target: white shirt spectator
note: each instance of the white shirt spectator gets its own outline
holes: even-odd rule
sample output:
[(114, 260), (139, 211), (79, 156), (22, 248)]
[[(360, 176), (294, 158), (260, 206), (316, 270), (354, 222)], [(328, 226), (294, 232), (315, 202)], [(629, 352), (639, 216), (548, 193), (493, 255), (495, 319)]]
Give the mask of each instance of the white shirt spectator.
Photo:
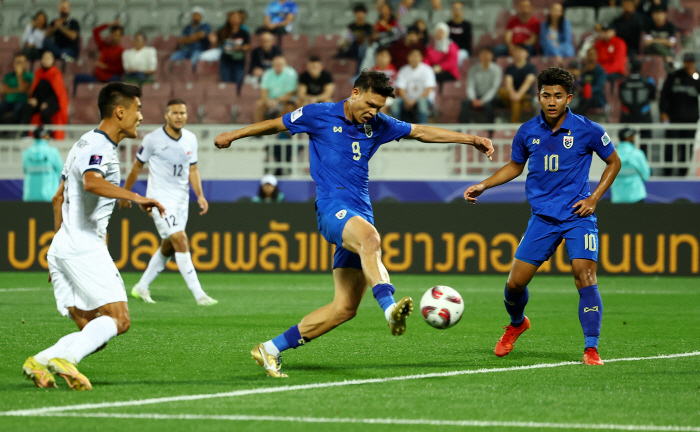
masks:
[(39, 49), (43, 48), (43, 44), (45, 36), (46, 29), (34, 28), (30, 22), (25, 28), (21, 41), (22, 46), (27, 45)]
[(435, 100), (435, 89), (437, 85), (435, 75), (433, 68), (424, 63), (420, 63), (414, 70), (410, 64), (402, 67), (397, 74), (394, 86), (405, 91), (408, 99), (416, 100), (420, 98), (426, 88), (430, 88), (434, 89), (428, 94), (428, 100), (433, 104)]
[(128, 72), (152, 72), (156, 70), (157, 66), (157, 58), (156, 49), (153, 47), (145, 46), (139, 50), (133, 48), (123, 51), (122, 58), (124, 70)]

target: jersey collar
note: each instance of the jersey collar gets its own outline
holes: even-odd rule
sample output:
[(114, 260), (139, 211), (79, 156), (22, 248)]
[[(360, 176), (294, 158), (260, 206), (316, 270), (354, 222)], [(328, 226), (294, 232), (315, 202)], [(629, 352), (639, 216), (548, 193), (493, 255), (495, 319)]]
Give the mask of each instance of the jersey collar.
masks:
[(179, 141), (183, 134), (181, 133), (180, 137), (176, 138), (175, 138), (168, 134), (169, 133), (165, 130), (165, 126), (162, 127), (164, 133), (171, 139), (175, 141)]
[(105, 132), (98, 129), (94, 129), (94, 132), (102, 135), (111, 143), (115, 146), (113, 147), (118, 147), (118, 144), (113, 141)]
[[(573, 122), (573, 117), (574, 115), (568, 106), (566, 109), (566, 116), (564, 121), (560, 127), (557, 131), (561, 129), (567, 130), (568, 132), (572, 132)], [(544, 119), (544, 114), (542, 110), (541, 110), (539, 118), (541, 127), (545, 128), (551, 133), (553, 133), (551, 129)]]
[(336, 105), (332, 108), (331, 112), (338, 117), (339, 117), (349, 124), (353, 124), (353, 122), (347, 119), (345, 115), (344, 108), (344, 104), (347, 99), (345, 99), (341, 101), (335, 104)]

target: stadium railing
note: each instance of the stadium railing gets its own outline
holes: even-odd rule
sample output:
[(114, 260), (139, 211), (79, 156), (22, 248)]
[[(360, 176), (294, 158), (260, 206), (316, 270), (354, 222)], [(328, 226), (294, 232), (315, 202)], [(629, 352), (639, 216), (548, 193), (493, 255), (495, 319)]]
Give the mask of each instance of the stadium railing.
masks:
[[(496, 150), (493, 163), (471, 146), (434, 144), (425, 144), (410, 140), (384, 145), (373, 157), (370, 167), (370, 178), (380, 180), (438, 180), (479, 179), (496, 171), (510, 158), (510, 144), (519, 124), (437, 124), (437, 126), (452, 130), (484, 136), (491, 136)], [(239, 129), (245, 125), (192, 125), (187, 128), (196, 134), (199, 142), (198, 155), (200, 170), (204, 179), (257, 179), (265, 173), (271, 172), (288, 179), (309, 179), (308, 136), (303, 134), (290, 137), (272, 136), (239, 140), (227, 150), (217, 150), (212, 143), (218, 133)], [(700, 143), (697, 138), (673, 139), (662, 136), (666, 130), (697, 130), (697, 124), (603, 124), (612, 140), (616, 142), (619, 129), (626, 126), (638, 130), (650, 130), (652, 138), (640, 138), (641, 134), (636, 135), (635, 145), (639, 148), (645, 146), (648, 161), (654, 176), (660, 176), (664, 169), (688, 168), (688, 178), (700, 178)], [(0, 179), (22, 179), (22, 152), (31, 145), (33, 139), (25, 138), (0, 138)], [(129, 172), (142, 137), (163, 125), (140, 125), (138, 139), (124, 139), (119, 148), (123, 176)], [(92, 127), (85, 125), (66, 125), (47, 128), (64, 130), (66, 139), (50, 143), (59, 149), (64, 160), (76, 140)], [(30, 130), (24, 125), (1, 125), (0, 136), (17, 135)], [(590, 177), (595, 180), (599, 179), (605, 165), (599, 158), (594, 157)], [(674, 147), (673, 160), (665, 161), (665, 150), (668, 145)], [(681, 149), (685, 149), (685, 158), (678, 157)], [(148, 169), (143, 172), (144, 179)]]

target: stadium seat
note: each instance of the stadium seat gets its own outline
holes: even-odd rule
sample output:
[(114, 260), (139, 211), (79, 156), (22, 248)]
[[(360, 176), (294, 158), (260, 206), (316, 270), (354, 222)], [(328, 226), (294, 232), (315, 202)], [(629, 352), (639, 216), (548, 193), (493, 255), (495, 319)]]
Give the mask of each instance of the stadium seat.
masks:
[(460, 100), (465, 97), (466, 92), (466, 88), (464, 82), (464, 78), (459, 81), (448, 81), (443, 84), (441, 94), (443, 99), (452, 99), (459, 98)]
[(354, 73), (357, 68), (357, 62), (352, 59), (331, 59), (326, 61), (324, 65), (326, 70), (332, 73)]
[(5, 36), (0, 39), (0, 51), (5, 51), (14, 53), (20, 51), (20, 42), (19, 38), (11, 36)]
[(655, 80), (657, 87), (660, 86), (666, 75), (665, 67), (663, 58), (659, 56), (645, 55), (641, 56), (637, 56), (637, 58), (642, 64), (641, 71), (641, 75), (653, 78)]
[(571, 7), (566, 9), (566, 17), (571, 23), (572, 27), (577, 27), (586, 28), (590, 29), (594, 27), (596, 23), (595, 13), (595, 9), (592, 7)]
[(698, 18), (694, 9), (688, 9), (670, 8), (668, 15), (668, 20), (674, 24), (684, 35), (690, 35), (695, 27), (697, 27)]
[(167, 103), (171, 98), (144, 98), (141, 111), (144, 119), (141, 123), (148, 124), (157, 124), (164, 123), (164, 115)]
[(312, 51), (319, 49), (330, 49), (337, 50), (339, 39), (340, 41), (340, 34), (326, 34), (324, 35), (319, 35), (314, 38), (312, 47)]
[(185, 83), (181, 82), (173, 82), (172, 97), (182, 99), (186, 102), (189, 108), (190, 115), (194, 117), (195, 106), (197, 107), (203, 103), (205, 95), (205, 84), (189, 82)]
[(411, 9), (400, 17), (399, 21), (404, 27), (408, 27), (412, 25), (416, 20), (421, 19), (427, 24), (429, 23), (429, 13), (427, 10), (415, 9)]
[(286, 34), (282, 37), (281, 46), (285, 53), (291, 49), (302, 49), (306, 50), (309, 46), (309, 35), (291, 34)]
[(233, 121), (231, 108), (231, 104), (217, 103), (208, 101), (206, 104), (202, 105), (202, 124), (229, 124)]
[(151, 83), (143, 84), (142, 89), (143, 99), (146, 100), (153, 98), (162, 99), (168, 99), (172, 98), (172, 87), (171, 83), (166, 82), (160, 83)]
[(174, 52), (177, 47), (177, 37), (173, 36), (165, 35), (158, 35), (154, 36), (149, 44), (155, 48), (159, 51)]
[(100, 120), (100, 117), (98, 109), (95, 103), (96, 97), (92, 100), (83, 102), (74, 100), (69, 103), (70, 124), (98, 124)]
[(75, 97), (76, 100), (88, 101), (93, 102), (97, 100), (100, 91), (103, 85), (102, 83), (83, 83), (79, 84), (76, 90)]
[(168, 81), (175, 83), (179, 82), (182, 83), (192, 82), (194, 79), (191, 62), (189, 60), (173, 61), (168, 60), (164, 65), (165, 69), (163, 70), (167, 75)]
[(249, 124), (253, 123), (253, 117), (255, 106), (255, 104), (251, 102), (244, 102), (240, 98), (237, 103), (232, 107), (232, 109), (234, 116), (233, 122), (237, 124)]
[(218, 82), (220, 78), (219, 73), (219, 62), (210, 62), (198, 61), (195, 71), (195, 79), (200, 82), (206, 82), (204, 83), (214, 82)]
[(430, 28), (433, 28), (435, 24), (442, 22), (447, 22), (451, 20), (451, 10), (448, 8), (444, 8), (437, 11), (433, 11), (430, 18)]
[(208, 103), (211, 102), (227, 104), (233, 104), (238, 98), (236, 83), (212, 82), (211, 83), (207, 83), (204, 89), (206, 95), (205, 99)]
[(254, 86), (248, 84), (244, 84), (241, 88), (241, 92), (239, 98), (247, 104), (254, 104), (255, 101), (260, 98), (260, 87)]
[(458, 121), (461, 104), (461, 99), (457, 98), (448, 98), (443, 95), (438, 98), (436, 103), (439, 111), (439, 119), (437, 119), (437, 123), (457, 123)]
[(0, 51), (0, 73), (4, 75), (5, 74), (13, 70), (13, 61), (14, 53), (10, 51)]

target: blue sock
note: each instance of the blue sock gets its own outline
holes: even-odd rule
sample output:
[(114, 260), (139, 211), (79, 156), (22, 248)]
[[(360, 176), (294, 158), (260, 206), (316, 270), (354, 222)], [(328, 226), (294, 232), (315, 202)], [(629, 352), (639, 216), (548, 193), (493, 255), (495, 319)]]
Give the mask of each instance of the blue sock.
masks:
[(603, 307), (602, 300), (599, 293), (597, 285), (592, 285), (578, 290), (580, 296), (579, 309), (579, 318), (585, 338), (585, 348), (597, 347), (599, 339), (603, 312)]
[(273, 339), (272, 341), (276, 348), (281, 352), (292, 348), (294, 349), (304, 344), (310, 340), (301, 337), (298, 325), (294, 325), (286, 331)]
[(392, 284), (382, 283), (378, 284), (372, 288), (373, 294), (382, 309), (386, 311), (388, 307), (395, 303), (393, 295), (395, 290)]
[(527, 287), (521, 292), (509, 292), (506, 286), (504, 301), (505, 307), (511, 318), (511, 325), (518, 327), (524, 322), (524, 311), (529, 299), (529, 292)]

